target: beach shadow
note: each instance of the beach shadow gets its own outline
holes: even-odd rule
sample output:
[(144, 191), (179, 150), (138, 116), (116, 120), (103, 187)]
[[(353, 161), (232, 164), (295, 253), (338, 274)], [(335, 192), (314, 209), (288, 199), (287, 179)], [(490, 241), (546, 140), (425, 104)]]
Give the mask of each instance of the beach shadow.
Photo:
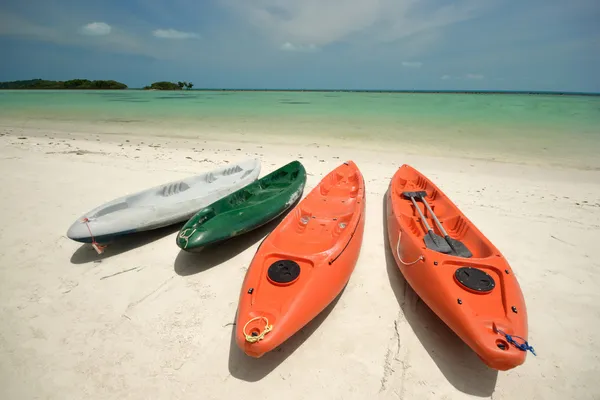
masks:
[(181, 276), (187, 276), (202, 272), (208, 269), (223, 263), (243, 252), (260, 240), (265, 238), (285, 217), (288, 213), (284, 213), (275, 219), (264, 225), (244, 234), (204, 248), (196, 252), (191, 252), (180, 250), (175, 260), (174, 267), (175, 272)]
[[(239, 348), (235, 340), (235, 325), (232, 325), (228, 367), (231, 375), (238, 379), (249, 382), (255, 382), (261, 380), (273, 371), (284, 361), (298, 349), (320, 326), (333, 310), (346, 289), (346, 285), (342, 290), (327, 307), (306, 325), (278, 347), (265, 354), (260, 358), (254, 358), (247, 355)], [(237, 311), (233, 320), (237, 320)]]
[(97, 254), (91, 244), (85, 243), (76, 250), (69, 261), (74, 264), (83, 264), (91, 262), (98, 262), (108, 258), (112, 257), (148, 244), (160, 239), (168, 235), (179, 231), (186, 221), (156, 229), (129, 234), (114, 240), (109, 243), (102, 254)]
[(492, 395), (495, 389), (498, 371), (488, 367), (481, 361), (474, 351), (463, 342), (417, 295), (405, 279), (396, 263), (388, 240), (386, 206), (387, 191), (383, 198), (383, 232), (385, 255), (388, 277), (395, 296), (403, 312), (405, 317), (418, 339), (449, 382), (457, 389), (467, 394), (482, 397), (488, 397)]

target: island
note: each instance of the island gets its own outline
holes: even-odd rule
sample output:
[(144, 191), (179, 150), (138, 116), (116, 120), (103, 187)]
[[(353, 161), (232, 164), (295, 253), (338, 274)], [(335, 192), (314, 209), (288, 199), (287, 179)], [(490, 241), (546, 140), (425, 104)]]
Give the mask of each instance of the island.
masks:
[(176, 83), (165, 81), (161, 81), (159, 82), (154, 82), (149, 86), (145, 86), (143, 90), (181, 90), (185, 88), (190, 90), (193, 86), (193, 83), (189, 82), (182, 82), (180, 81)]
[(126, 84), (112, 80), (99, 80), (77, 79), (62, 81), (57, 81), (38, 79), (34, 79), (30, 80), (24, 80), (5, 82), (0, 82), (0, 89), (77, 89), (100, 90), (122, 90), (128, 88)]

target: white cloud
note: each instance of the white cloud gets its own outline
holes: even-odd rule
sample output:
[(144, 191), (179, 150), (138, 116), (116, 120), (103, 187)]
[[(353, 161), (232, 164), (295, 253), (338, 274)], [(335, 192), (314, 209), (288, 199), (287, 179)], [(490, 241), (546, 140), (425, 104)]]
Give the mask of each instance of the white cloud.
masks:
[(93, 22), (85, 25), (81, 28), (81, 32), (86, 35), (95, 36), (102, 36), (110, 34), (112, 29), (111, 26), (103, 22)]
[(160, 38), (171, 39), (184, 39), (199, 38), (199, 35), (196, 33), (188, 32), (184, 32), (173, 29), (157, 29), (153, 31), (153, 36)]
[(422, 62), (408, 61), (404, 61), (401, 63), (403, 67), (414, 68), (419, 68), (422, 66)]
[(466, 76), (467, 79), (479, 80), (484, 79), (484, 75), (481, 74), (470, 73), (466, 74)]
[(313, 44), (318, 47), (359, 37), (370, 42), (390, 42), (416, 34), (433, 30), (478, 16), (487, 8), (489, 4), (476, 0), (458, 0), (449, 5), (441, 5), (427, 1), (421, 2), (410, 0), (339, 0), (335, 2), (330, 0), (256, 0), (251, 2), (247, 0), (219, 0), (233, 12), (238, 14), (241, 20), (250, 22), (254, 27), (260, 30), (276, 43), (281, 43), (282, 39), (297, 46)]
[[(137, 34), (117, 30), (105, 23), (97, 22), (81, 26), (78, 30), (77, 25), (73, 26), (71, 19), (78, 19), (60, 12), (50, 18), (46, 18), (42, 24), (13, 13), (4, 12), (0, 11), (0, 36), (7, 35), (25, 37), (47, 43), (85, 48), (92, 46), (112, 53), (135, 54), (156, 58), (169, 56), (169, 51), (163, 51), (154, 44), (147, 43)], [(110, 34), (104, 34), (101, 40), (90, 40), (89, 35), (98, 35), (109, 30)], [(81, 34), (73, 34), (74, 30)], [(100, 28), (105, 25), (109, 28)]]
[(451, 76), (447, 75), (443, 75), (440, 79), (444, 80), (448, 80), (451, 79)]
[(313, 44), (305, 45), (296, 45), (289, 42), (285, 42), (281, 47), (281, 50), (287, 51), (298, 52), (309, 52), (316, 51), (317, 47)]

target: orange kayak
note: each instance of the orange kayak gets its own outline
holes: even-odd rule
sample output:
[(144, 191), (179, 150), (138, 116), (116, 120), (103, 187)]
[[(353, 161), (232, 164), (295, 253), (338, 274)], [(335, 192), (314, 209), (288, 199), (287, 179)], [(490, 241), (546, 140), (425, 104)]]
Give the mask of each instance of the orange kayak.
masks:
[(236, 321), (236, 343), (247, 355), (258, 358), (280, 345), (314, 318), (337, 297), (350, 278), (358, 258), (362, 242), (365, 219), (365, 189), (363, 176), (354, 162), (349, 161), (332, 170), (281, 222), (260, 245), (247, 271), (241, 290)]
[(435, 184), (415, 169), (404, 164), (395, 174), (390, 183), (386, 199), (388, 238), (395, 260), (408, 283), (423, 301), (491, 368), (499, 370), (508, 370), (524, 363), (527, 349), (534, 352), (527, 342), (528, 329), (526, 305), (518, 282), (509, 264), (500, 252)]

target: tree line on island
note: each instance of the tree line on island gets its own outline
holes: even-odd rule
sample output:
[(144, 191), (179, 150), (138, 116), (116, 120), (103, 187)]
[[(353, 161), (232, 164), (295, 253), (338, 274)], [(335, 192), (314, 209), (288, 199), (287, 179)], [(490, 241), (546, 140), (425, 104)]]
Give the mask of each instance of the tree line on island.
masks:
[(25, 80), (6, 82), (0, 82), (0, 89), (90, 89), (94, 90), (103, 89), (127, 89), (127, 85), (113, 80), (99, 80), (77, 79), (62, 81), (57, 81), (38, 79), (34, 79), (30, 80)]
[[(31, 80), (24, 80), (5, 82), (0, 82), (0, 89), (31, 89), (35, 90), (44, 89), (60, 89), (75, 90), (79, 89), (98, 90), (106, 89), (107, 90), (120, 90), (129, 89), (126, 84), (112, 80), (99, 80), (77, 79), (62, 81), (56, 81), (40, 79), (33, 79)], [(159, 81), (143, 88), (145, 90), (177, 90), (190, 89), (194, 86), (192, 82), (180, 81), (176, 83), (165, 81)]]
[(194, 83), (188, 82), (183, 82), (179, 81), (176, 83), (165, 81), (161, 81), (159, 82), (155, 82), (148, 86), (143, 87), (146, 90), (173, 90), (192, 89)]

